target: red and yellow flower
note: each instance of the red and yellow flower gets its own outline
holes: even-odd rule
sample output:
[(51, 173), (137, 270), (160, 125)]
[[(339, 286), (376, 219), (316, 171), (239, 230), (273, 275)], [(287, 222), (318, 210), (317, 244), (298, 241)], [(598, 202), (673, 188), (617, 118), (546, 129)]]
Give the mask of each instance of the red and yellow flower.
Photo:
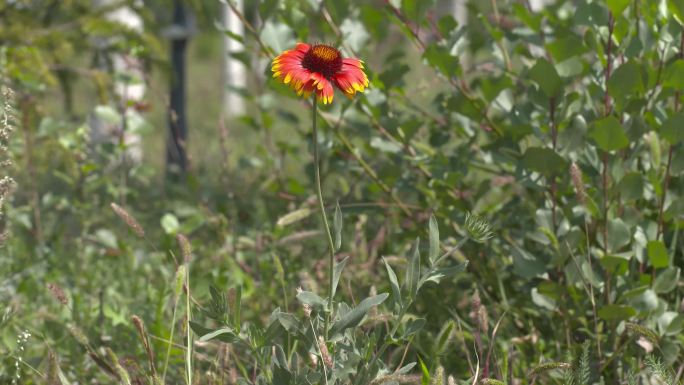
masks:
[(334, 93), (333, 84), (351, 99), (358, 92), (363, 92), (369, 85), (368, 79), (363, 70), (363, 61), (353, 58), (343, 58), (339, 50), (331, 46), (323, 44), (311, 45), (299, 42), (294, 49), (285, 51), (273, 60), (272, 69), (274, 78), (279, 78), (284, 84), (288, 84), (301, 96), (308, 97), (314, 91), (318, 100), (324, 104), (332, 103)]

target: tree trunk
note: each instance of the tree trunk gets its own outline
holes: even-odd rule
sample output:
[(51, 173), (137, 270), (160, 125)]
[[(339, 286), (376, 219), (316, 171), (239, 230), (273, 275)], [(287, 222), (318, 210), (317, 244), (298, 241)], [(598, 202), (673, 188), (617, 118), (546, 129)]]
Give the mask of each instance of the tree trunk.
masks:
[[(171, 82), (170, 87), (169, 134), (167, 142), (167, 174), (183, 174), (188, 168), (187, 148), (186, 97), (185, 77), (186, 67), (185, 56), (188, 37), (188, 33), (180, 33), (172, 36), (171, 57)], [(173, 23), (175, 28), (182, 32), (188, 32), (188, 16), (181, 0), (174, 0), (174, 6)]]
[[(245, 110), (244, 100), (241, 94), (237, 92), (245, 88), (246, 84), (246, 69), (243, 63), (239, 60), (233, 57), (233, 54), (240, 52), (244, 50), (244, 45), (240, 42), (230, 36), (226, 35), (223, 40), (224, 44), (224, 87), (223, 110), (227, 117), (244, 114)], [(223, 21), (225, 30), (230, 32), (234, 35), (241, 37), (244, 41), (245, 36), (243, 23), (235, 14), (228, 5), (223, 4)], [(244, 15), (243, 0), (237, 0), (233, 3), (237, 9)]]

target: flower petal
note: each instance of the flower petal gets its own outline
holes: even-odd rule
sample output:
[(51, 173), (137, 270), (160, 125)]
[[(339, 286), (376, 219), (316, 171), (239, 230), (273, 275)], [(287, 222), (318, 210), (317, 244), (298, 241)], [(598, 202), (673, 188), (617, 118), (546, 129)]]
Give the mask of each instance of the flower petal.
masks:
[(369, 83), (366, 75), (363, 70), (363, 66), (361, 61), (357, 59), (344, 58), (342, 69), (332, 78), (335, 84), (346, 96), (351, 98), (356, 92), (363, 92), (367, 88)]
[(312, 81), (312, 85), (316, 88), (316, 94), (319, 102), (324, 104), (328, 104), (332, 102), (334, 95), (334, 91), (332, 83), (327, 79), (318, 73), (312, 73), (311, 77)]
[(310, 48), (309, 44), (299, 43), (294, 50), (287, 50), (274, 59), (272, 65), (273, 77), (278, 78), (285, 84), (287, 84), (300, 95), (309, 95), (313, 91), (313, 87), (310, 83), (312, 74), (309, 70), (303, 67), (302, 61), (306, 53)]

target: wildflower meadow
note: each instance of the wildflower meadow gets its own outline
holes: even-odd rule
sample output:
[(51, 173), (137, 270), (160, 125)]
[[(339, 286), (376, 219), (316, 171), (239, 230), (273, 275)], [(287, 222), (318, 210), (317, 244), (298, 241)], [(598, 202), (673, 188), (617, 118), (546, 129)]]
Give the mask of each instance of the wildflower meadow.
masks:
[(684, 118), (684, 0), (0, 0), (0, 384), (238, 385), (629, 385), (684, 384)]

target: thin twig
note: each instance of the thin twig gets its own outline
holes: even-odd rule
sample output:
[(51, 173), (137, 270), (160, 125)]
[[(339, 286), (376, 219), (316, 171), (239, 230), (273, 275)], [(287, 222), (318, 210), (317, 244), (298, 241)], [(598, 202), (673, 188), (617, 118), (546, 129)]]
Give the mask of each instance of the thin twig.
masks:
[[(664, 230), (664, 207), (671, 177), (670, 173), (674, 147), (672, 143), (669, 146), (668, 157), (662, 189), (662, 195), (659, 206), (657, 234), (656, 239), (660, 239), (661, 236)], [(674, 96), (674, 112), (678, 113), (680, 109), (680, 91), (676, 90)], [(684, 32), (682, 32), (680, 39), (680, 44), (678, 58), (680, 60), (684, 59)]]

